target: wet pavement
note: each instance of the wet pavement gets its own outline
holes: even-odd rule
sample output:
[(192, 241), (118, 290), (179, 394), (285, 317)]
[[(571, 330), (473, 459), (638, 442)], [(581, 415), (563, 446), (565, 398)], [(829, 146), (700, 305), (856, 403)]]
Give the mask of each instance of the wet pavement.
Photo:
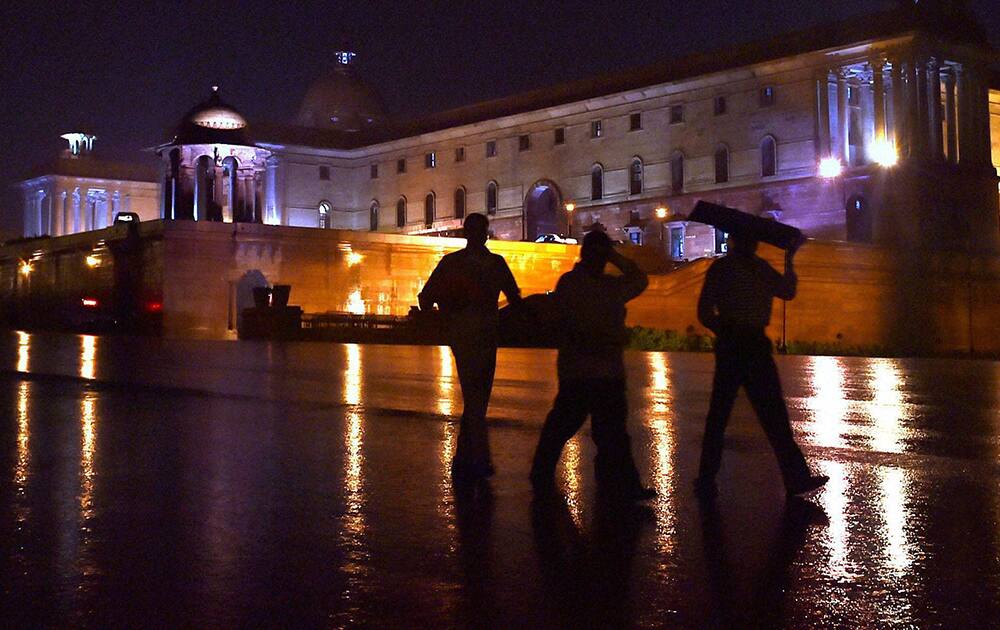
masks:
[(455, 369), (446, 348), (141, 340), (48, 334), (2, 333), (0, 339), (0, 610), (6, 626), (64, 626), (733, 627), (752, 625), (796, 627), (997, 627), (1000, 616), (1000, 363), (976, 361), (797, 357), (778, 358), (795, 431), (812, 465), (832, 480), (808, 502), (786, 503), (776, 465), (746, 400), (740, 399), (729, 428), (717, 510), (700, 510), (691, 492), (710, 387), (712, 358), (707, 354), (629, 353), (630, 430), (641, 473), (660, 493), (647, 511), (616, 509), (596, 501), (591, 463), (594, 451), (586, 430), (569, 444), (559, 471), (562, 498), (533, 503), (527, 476), (531, 453), (555, 389), (553, 351), (502, 349), (491, 413), (491, 438), (498, 472), (487, 491), (455, 494), (447, 476), (461, 405)]

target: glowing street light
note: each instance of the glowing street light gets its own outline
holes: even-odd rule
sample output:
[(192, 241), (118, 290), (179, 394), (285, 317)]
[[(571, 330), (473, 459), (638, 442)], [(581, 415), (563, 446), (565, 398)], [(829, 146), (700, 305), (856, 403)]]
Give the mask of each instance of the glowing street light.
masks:
[(86, 265), (91, 268), (97, 268), (100, 264), (100, 258), (92, 254), (85, 257), (85, 261)]
[(898, 153), (893, 143), (885, 138), (881, 138), (872, 143), (870, 150), (870, 158), (877, 164), (886, 168), (894, 166), (898, 161)]
[(567, 216), (567, 237), (570, 237), (572, 228), (571, 225), (571, 220), (572, 214), (575, 209), (575, 203), (571, 202), (565, 202), (564, 206)]
[(820, 176), (828, 179), (832, 179), (840, 176), (843, 172), (843, 165), (840, 159), (830, 156), (820, 160), (818, 169)]
[(668, 208), (665, 206), (658, 206), (654, 211), (656, 218), (662, 220), (666, 218), (668, 214)]
[(19, 272), (24, 276), (28, 276), (32, 272), (33, 268), (32, 264), (28, 261), (21, 261), (19, 268)]

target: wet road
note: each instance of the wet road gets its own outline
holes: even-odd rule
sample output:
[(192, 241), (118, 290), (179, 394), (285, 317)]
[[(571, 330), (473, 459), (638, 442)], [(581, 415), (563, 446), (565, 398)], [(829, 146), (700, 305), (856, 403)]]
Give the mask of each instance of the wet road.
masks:
[(526, 475), (538, 431), (554, 393), (554, 353), (536, 350), (501, 350), (491, 436), (498, 472), (488, 493), (455, 496), (447, 475), (461, 406), (454, 366), (446, 349), (425, 347), (163, 341), (8, 333), (0, 335), (0, 578), (4, 624), (64, 626), (148, 625), (325, 627), (586, 626), (688, 627), (727, 626), (996, 627), (1000, 614), (1000, 364), (979, 361), (788, 357), (778, 359), (797, 435), (814, 467), (832, 479), (809, 503), (786, 505), (776, 466), (746, 401), (740, 398), (729, 429), (717, 511), (700, 511), (691, 493), (711, 378), (710, 354), (629, 353), (631, 432), (641, 473), (660, 493), (648, 512), (624, 513), (595, 503), (591, 445), (586, 432), (569, 444), (559, 471), (564, 500), (533, 505)]

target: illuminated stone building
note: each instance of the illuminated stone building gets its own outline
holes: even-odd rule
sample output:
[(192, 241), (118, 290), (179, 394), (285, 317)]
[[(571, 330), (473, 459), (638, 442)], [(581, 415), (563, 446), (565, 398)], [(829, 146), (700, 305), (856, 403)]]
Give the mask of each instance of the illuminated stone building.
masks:
[[(897, 10), (753, 44), (562, 85), (432, 115), (403, 124), (388, 121), (377, 94), (358, 78), (353, 52), (336, 53), (334, 69), (309, 89), (297, 117), (289, 124), (246, 120), (234, 109), (219, 102), (217, 94), (185, 116), (172, 143), (159, 147), (161, 216), (412, 234), (453, 235), (469, 211), (488, 214), (496, 238), (533, 241), (539, 234), (570, 232), (574, 236), (599, 223), (618, 239), (657, 246), (678, 260), (720, 253), (724, 236), (684, 218), (700, 197), (792, 223), (817, 239), (990, 249), (998, 244), (997, 139), (1000, 135), (1000, 91), (990, 91), (996, 55), (958, 2), (937, 2), (918, 10), (906, 2)], [(37, 202), (34, 180), (25, 183), (27, 234), (62, 233), (48, 226), (59, 222)]]

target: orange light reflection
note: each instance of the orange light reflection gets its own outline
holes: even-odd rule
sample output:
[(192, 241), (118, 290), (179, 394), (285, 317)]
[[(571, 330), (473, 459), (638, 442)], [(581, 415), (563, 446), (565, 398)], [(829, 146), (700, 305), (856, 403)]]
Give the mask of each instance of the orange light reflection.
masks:
[(345, 344), (344, 347), (346, 355), (346, 368), (344, 373), (343, 390), (343, 398), (346, 404), (351, 405), (359, 405), (362, 399), (362, 366), (361, 347), (357, 344)]
[(807, 359), (811, 372), (812, 396), (805, 400), (805, 405), (812, 413), (812, 420), (810, 428), (818, 445), (828, 447), (845, 447), (843, 435), (847, 428), (845, 418), (849, 403), (844, 394), (845, 367), (841, 358), (825, 356), (812, 356)]
[(673, 400), (670, 388), (672, 377), (667, 354), (660, 352), (650, 352), (648, 356), (650, 382), (651, 416), (649, 422), (649, 428), (652, 438), (652, 483), (658, 495), (656, 502), (657, 544), (661, 551), (666, 552), (673, 548), (675, 534), (674, 499), (674, 477), (673, 460), (675, 448), (674, 426), (669, 420), (671, 412)]
[(22, 372), (28, 372), (30, 364), (30, 348), (31, 336), (29, 333), (21, 331), (17, 331), (18, 345), (18, 350), (17, 371)]
[(81, 351), (80, 376), (86, 379), (93, 380), (95, 377), (95, 361), (97, 345), (97, 337), (90, 335), (81, 335)]

